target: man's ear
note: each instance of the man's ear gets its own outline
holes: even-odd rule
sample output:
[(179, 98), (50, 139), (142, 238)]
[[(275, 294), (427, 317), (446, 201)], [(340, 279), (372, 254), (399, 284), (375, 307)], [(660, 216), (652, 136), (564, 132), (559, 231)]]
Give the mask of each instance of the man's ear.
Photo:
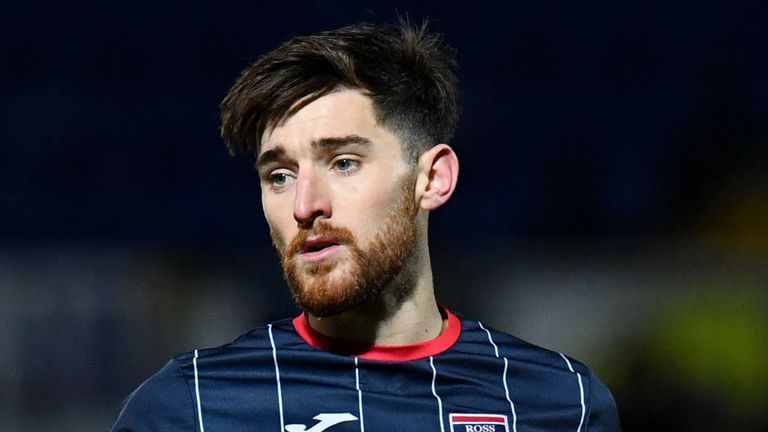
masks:
[(416, 196), (421, 209), (429, 211), (436, 209), (444, 204), (452, 196), (457, 183), (459, 168), (458, 158), (452, 148), (445, 144), (438, 144), (421, 155), (418, 161), (418, 176), (416, 184)]

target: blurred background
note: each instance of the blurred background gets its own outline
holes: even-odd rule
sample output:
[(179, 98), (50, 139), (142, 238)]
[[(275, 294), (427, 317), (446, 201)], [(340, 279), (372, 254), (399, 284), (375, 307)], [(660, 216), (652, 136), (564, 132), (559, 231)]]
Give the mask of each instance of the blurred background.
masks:
[(768, 7), (765, 2), (698, 1), (694, 2), (529, 2), (329, 1), (127, 2), (78, 0), (73, 2), (3, 2), (0, 14), (0, 431), (96, 431), (109, 429), (125, 396), (176, 353), (225, 343), (253, 327), (298, 313), (285, 291), (260, 208), (258, 182), (249, 156), (229, 157), (218, 135), (218, 105), (240, 71), (260, 54), (299, 33), (315, 32), (359, 21), (385, 22), (405, 13), (418, 20), (427, 15), (458, 51), (463, 118), (453, 144), (462, 162), (458, 191), (449, 205), (432, 215), (431, 231), (438, 295), (452, 309), (551, 349), (568, 353), (592, 366), (615, 393), (625, 431), (768, 431), (768, 100)]

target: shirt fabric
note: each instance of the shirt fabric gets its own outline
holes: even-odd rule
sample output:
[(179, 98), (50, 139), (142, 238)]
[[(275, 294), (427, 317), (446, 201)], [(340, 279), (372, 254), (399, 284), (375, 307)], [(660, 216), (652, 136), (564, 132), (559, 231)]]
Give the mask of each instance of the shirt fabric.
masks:
[(135, 390), (126, 400), (112, 432), (190, 431), (365, 432), (390, 431), (483, 432), (563, 431), (574, 432), (612, 432), (620, 430), (615, 403), (608, 389), (586, 366), (562, 354), (550, 351), (442, 310), (448, 322), (441, 336), (426, 343), (402, 346), (370, 346), (339, 341), (319, 334), (310, 327), (304, 314), (292, 320), (282, 320), (252, 331), (221, 347), (195, 351), (177, 356)]

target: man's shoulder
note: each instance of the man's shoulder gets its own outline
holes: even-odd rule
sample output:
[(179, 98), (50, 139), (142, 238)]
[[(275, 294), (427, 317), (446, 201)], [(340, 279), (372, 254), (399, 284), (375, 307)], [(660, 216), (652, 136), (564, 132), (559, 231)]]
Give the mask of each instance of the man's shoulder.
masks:
[(248, 331), (229, 343), (211, 348), (193, 350), (177, 355), (171, 359), (160, 369), (148, 378), (127, 397), (112, 431), (123, 431), (154, 430), (159, 424), (161, 430), (193, 430), (196, 423), (195, 400), (201, 382), (205, 379), (206, 391), (239, 391), (249, 376), (242, 371), (250, 371), (257, 374), (261, 370), (271, 367), (273, 347), (278, 343), (284, 345), (295, 343), (295, 333), (290, 319), (285, 319)]
[(169, 383), (173, 382), (176, 388), (181, 389), (180, 383), (188, 383), (196, 377), (212, 374), (220, 374), (224, 371), (234, 369), (244, 362), (263, 362), (271, 359), (275, 343), (290, 344), (284, 340), (296, 339), (290, 319), (284, 319), (264, 326), (252, 329), (228, 343), (213, 347), (197, 349), (175, 355), (163, 367), (148, 378), (134, 393), (150, 396), (157, 390), (165, 389), (167, 393)]
[(498, 330), (480, 321), (469, 319), (460, 315), (462, 326), (462, 336), (460, 340), (461, 346), (458, 348), (482, 355), (528, 363), (532, 363), (570, 371), (569, 365), (578, 367), (581, 372), (586, 372), (586, 366), (558, 352), (527, 341), (504, 331)]
[(462, 317), (462, 336), (455, 349), (459, 356), (470, 355), (475, 357), (480, 356), (487, 362), (498, 362), (503, 369), (505, 377), (514, 377), (516, 397), (527, 405), (560, 409), (564, 412), (578, 404), (581, 408), (581, 421), (590, 426), (589, 430), (619, 431), (619, 426), (615, 402), (609, 390), (591, 369), (583, 363), (562, 353), (539, 346), (505, 332), (486, 326), (482, 322), (469, 320)]
[(194, 423), (192, 396), (184, 373), (175, 360), (170, 360), (166, 365), (147, 379), (126, 398), (112, 430), (114, 432), (149, 430), (154, 430), (155, 425), (162, 425), (162, 430), (191, 430)]
[(283, 319), (250, 330), (237, 337), (232, 341), (218, 346), (193, 350), (176, 355), (172, 360), (185, 375), (193, 372), (196, 365), (210, 367), (218, 364), (225, 365), (238, 362), (245, 359), (251, 360), (264, 356), (270, 357), (275, 345), (283, 347), (297, 344), (297, 337), (291, 319)]
[[(509, 371), (537, 386), (544, 385), (560, 386), (564, 382), (570, 384), (581, 380), (583, 386), (588, 386), (592, 380), (599, 381), (591, 369), (583, 363), (563, 353), (540, 346), (503, 331), (498, 330), (480, 322), (461, 317), (462, 325), (462, 336), (454, 351), (457, 355), (479, 356), (504, 363)], [(601, 382), (598, 386), (603, 387)]]

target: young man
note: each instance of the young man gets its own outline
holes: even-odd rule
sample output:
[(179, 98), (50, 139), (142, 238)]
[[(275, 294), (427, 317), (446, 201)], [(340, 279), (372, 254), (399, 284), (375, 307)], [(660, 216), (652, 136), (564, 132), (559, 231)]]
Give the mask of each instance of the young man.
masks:
[(384, 431), (619, 431), (616, 409), (609, 391), (585, 366), (558, 353), (547, 351), (453, 314), (435, 301), (427, 237), (428, 214), (450, 199), (457, 182), (458, 159), (448, 144), (458, 119), (453, 51), (439, 37), (403, 22), (399, 27), (354, 26), (294, 39), (262, 57), (244, 71), (222, 103), (222, 135), (230, 150), (254, 153), (261, 183), (263, 209), (292, 294), (304, 314), (252, 331), (226, 346), (179, 355), (143, 384), (127, 400), (113, 430), (118, 431)]

